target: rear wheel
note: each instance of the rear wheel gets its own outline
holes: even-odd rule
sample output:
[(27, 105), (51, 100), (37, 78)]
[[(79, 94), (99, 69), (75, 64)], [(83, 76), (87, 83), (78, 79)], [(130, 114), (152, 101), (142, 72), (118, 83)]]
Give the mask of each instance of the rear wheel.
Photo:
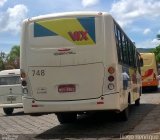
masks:
[(14, 108), (3, 108), (4, 113), (7, 115), (12, 115), (12, 114), (14, 110)]
[(58, 113), (56, 114), (57, 116), (58, 121), (62, 124), (67, 123), (71, 123), (76, 121), (77, 119), (77, 113), (73, 113), (69, 112), (70, 113), (66, 112), (64, 113)]
[(129, 108), (128, 107), (125, 109), (121, 112), (120, 112), (119, 116), (120, 114), (120, 120), (123, 121), (127, 121), (129, 116)]
[(154, 86), (153, 85), (152, 90), (157, 91), (158, 90), (158, 86)]
[(140, 98), (139, 98), (135, 101), (135, 105), (138, 106), (140, 105)]

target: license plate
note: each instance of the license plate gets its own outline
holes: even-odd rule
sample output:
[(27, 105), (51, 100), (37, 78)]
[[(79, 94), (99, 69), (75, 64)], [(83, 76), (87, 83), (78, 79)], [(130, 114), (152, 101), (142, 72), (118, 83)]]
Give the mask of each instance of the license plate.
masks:
[(68, 84), (66, 85), (59, 85), (58, 88), (58, 92), (61, 93), (75, 92), (76, 92), (76, 86), (73, 84)]
[(10, 97), (7, 97), (7, 101), (16, 101), (16, 97), (12, 96), (8, 96)]

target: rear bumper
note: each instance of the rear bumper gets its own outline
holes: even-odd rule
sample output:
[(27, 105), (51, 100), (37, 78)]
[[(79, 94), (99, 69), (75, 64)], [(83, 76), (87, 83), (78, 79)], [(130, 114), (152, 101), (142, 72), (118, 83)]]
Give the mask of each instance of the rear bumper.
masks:
[(154, 81), (146, 82), (142, 82), (142, 87), (155, 86), (159, 87), (158, 86), (159, 84), (158, 80), (152, 80)]
[(3, 108), (23, 108), (23, 103), (16, 103), (12, 104), (0, 104), (0, 107)]
[[(86, 100), (70, 101), (37, 101), (32, 98), (24, 97), (22, 98), (23, 102), (24, 110), (25, 113), (42, 113), (53, 112), (53, 113), (57, 112), (61, 112), (82, 111), (90, 111), (107, 110), (122, 110), (120, 109), (119, 100), (119, 94), (117, 93), (113, 94), (107, 95), (102, 97), (105, 99), (101, 100), (101, 98), (95, 99)], [(36, 102), (32, 103), (33, 99)]]

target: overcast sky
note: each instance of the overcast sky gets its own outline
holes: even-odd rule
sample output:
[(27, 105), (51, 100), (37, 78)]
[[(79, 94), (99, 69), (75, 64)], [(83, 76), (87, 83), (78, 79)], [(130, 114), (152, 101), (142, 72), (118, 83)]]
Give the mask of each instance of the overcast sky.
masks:
[(9, 52), (12, 46), (20, 44), (20, 38), (21, 24), (23, 19), (31, 17), (36, 16), (53, 13), (71, 11), (102, 11), (111, 13), (115, 20), (119, 23), (126, 33), (132, 40), (132, 41), (136, 42), (136, 46), (139, 48), (154, 48), (159, 43), (156, 39), (156, 35), (160, 32), (160, 0), (0, 0), (0, 51)]

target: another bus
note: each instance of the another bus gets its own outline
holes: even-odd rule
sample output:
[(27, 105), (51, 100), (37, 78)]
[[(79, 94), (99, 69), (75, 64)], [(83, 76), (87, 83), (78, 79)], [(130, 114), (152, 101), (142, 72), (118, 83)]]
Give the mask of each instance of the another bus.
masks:
[(13, 112), (15, 107), (16, 108), (21, 108), (23, 107), (22, 100), (22, 91), (21, 84), (20, 73), (20, 69), (12, 69), (10, 70), (6, 70), (0, 71), (0, 107), (2, 107), (5, 114), (7, 115), (11, 115)]
[[(141, 62), (140, 55), (135, 46), (110, 14), (103, 12), (73, 12), (69, 13), (65, 13), (46, 15), (27, 19), (23, 21), (21, 48), (21, 74), (24, 97), (23, 95), (24, 112), (32, 114), (37, 113), (55, 112), (60, 123), (66, 123), (75, 121), (77, 118), (77, 114), (85, 112), (111, 110), (120, 113), (121, 118), (124, 120), (128, 120), (128, 105), (134, 102), (139, 106), (141, 91), (141, 79), (140, 70)], [(122, 79), (128, 75), (129, 78)]]
[(141, 55), (144, 61), (144, 64), (142, 68), (141, 67), (142, 75), (142, 86), (145, 90), (145, 88), (149, 88), (153, 90), (157, 90), (158, 88), (159, 82), (157, 76), (158, 78), (157, 62), (156, 64), (155, 54), (153, 53), (141, 53)]

